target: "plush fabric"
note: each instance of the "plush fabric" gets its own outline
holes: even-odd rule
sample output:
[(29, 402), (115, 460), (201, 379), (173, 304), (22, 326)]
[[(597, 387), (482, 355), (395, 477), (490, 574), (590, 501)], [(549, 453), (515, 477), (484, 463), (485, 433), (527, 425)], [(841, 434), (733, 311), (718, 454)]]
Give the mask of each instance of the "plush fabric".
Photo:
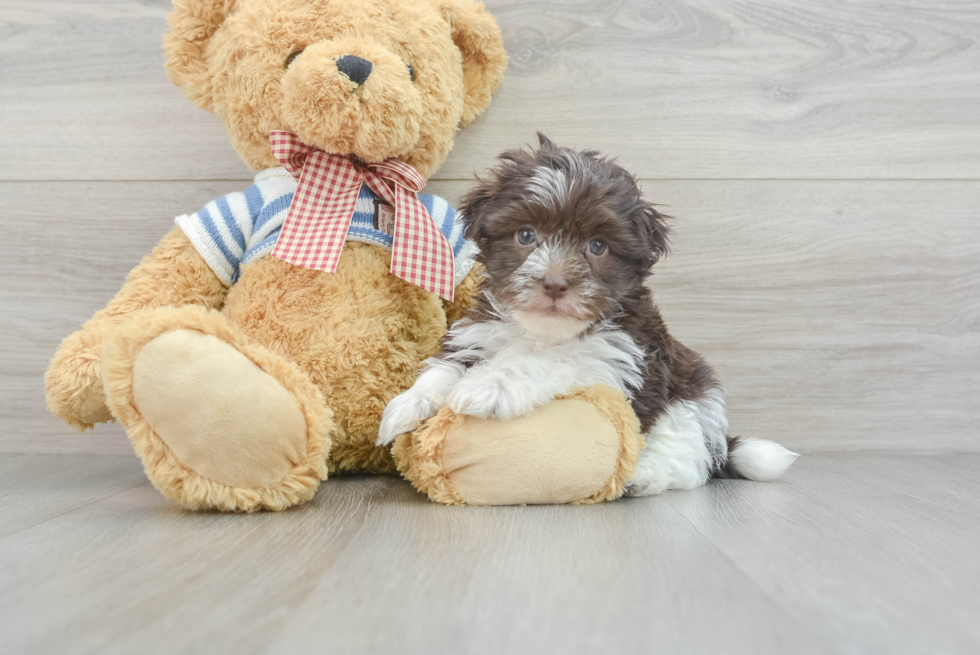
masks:
[[(279, 129), (297, 133), (303, 141), (337, 154), (354, 154), (369, 162), (398, 157), (429, 178), (449, 154), (457, 126), (470, 122), (484, 110), (501, 81), (507, 63), (498, 25), (478, 1), (458, 0), (179, 0), (169, 18), (171, 31), (164, 39), (168, 73), (194, 103), (222, 117), (234, 147), (254, 172), (280, 165), (269, 148), (268, 132)], [(350, 53), (373, 62), (372, 72), (357, 95), (355, 82), (336, 73), (335, 59)], [(283, 72), (287, 57), (302, 49), (302, 53)], [(407, 66), (414, 70), (414, 83)]]
[(231, 345), (212, 335), (186, 329), (169, 331), (153, 339), (142, 348), (133, 366), (133, 399), (143, 415), (181, 463), (205, 477), (227, 486), (261, 488), (275, 486), (305, 455), (306, 422), (298, 403), (285, 387)]
[(434, 353), (448, 326), (443, 302), (436, 296), (389, 274), (390, 250), (359, 243), (347, 243), (334, 275), (298, 268), (271, 257), (244, 266), (238, 283), (230, 290), (222, 312), (250, 339), (294, 362), (322, 392), (336, 416), (337, 426), (329, 464), (333, 470), (392, 472), (394, 468), (387, 449), (374, 447), (382, 410), (390, 399), (413, 384), (421, 361)]
[(63, 341), (50, 364), (46, 376), (47, 406), (53, 414), (80, 431), (91, 429), (94, 424), (112, 420), (104, 395), (100, 366), (103, 342), (123, 319), (143, 309), (170, 306), (194, 305), (209, 308), (219, 308), (225, 300), (227, 289), (179, 228), (174, 227), (142, 262), (130, 272), (121, 290), (104, 309), (99, 311), (77, 331)]
[[(319, 390), (295, 364), (261, 346), (252, 343), (220, 313), (197, 306), (159, 308), (138, 312), (122, 322), (103, 345), (102, 374), (111, 415), (123, 424), (151, 482), (165, 496), (189, 509), (218, 509), (228, 511), (280, 510), (310, 499), (326, 473), (326, 454), (329, 450), (333, 418)], [(222, 346), (207, 359), (227, 360), (245, 357), (259, 370), (238, 364), (239, 370), (250, 370), (249, 378), (260, 377), (268, 388), (273, 381), (287, 392), (276, 397), (287, 406), (285, 415), (298, 406), (306, 432), (300, 444), (291, 433), (272, 461), (275, 469), (285, 455), (292, 466), (273, 484), (267, 484), (274, 472), (258, 475), (254, 461), (250, 474), (253, 481), (263, 478), (258, 486), (242, 486), (241, 480), (220, 475), (246, 467), (221, 460), (240, 457), (241, 441), (214, 439), (220, 435), (187, 432), (180, 436), (177, 452), (194, 456), (194, 463), (182, 461), (158, 429), (168, 432), (181, 417), (174, 417), (155, 426), (137, 403), (137, 392), (144, 398), (158, 396), (153, 402), (169, 406), (171, 412), (221, 412), (221, 405), (190, 407), (185, 398), (190, 391), (207, 394), (214, 377), (193, 389), (173, 389), (173, 380), (150, 373), (138, 374), (138, 367), (153, 363), (139, 360), (143, 350), (157, 339), (189, 331), (209, 335)], [(198, 355), (193, 348), (179, 352), (179, 342), (166, 344), (169, 358)], [(210, 372), (200, 365), (193, 376), (222, 376), (222, 361)], [(247, 421), (238, 421), (221, 429), (225, 435), (234, 434), (235, 428), (248, 430)], [(211, 442), (192, 447), (187, 441), (196, 437)], [(218, 473), (225, 481), (209, 478), (200, 469)], [(192, 415), (187, 425), (207, 428), (203, 422), (194, 423)], [(266, 443), (266, 452), (278, 450)], [(163, 407), (154, 407), (151, 416)]]
[(435, 501), (447, 504), (495, 505), (569, 503), (590, 503), (618, 498), (634, 472), (643, 441), (638, 422), (630, 405), (620, 392), (606, 387), (588, 387), (554, 401), (528, 416), (506, 421), (457, 415), (446, 407), (413, 434), (403, 435), (397, 439), (393, 450), (398, 468), (418, 489)]

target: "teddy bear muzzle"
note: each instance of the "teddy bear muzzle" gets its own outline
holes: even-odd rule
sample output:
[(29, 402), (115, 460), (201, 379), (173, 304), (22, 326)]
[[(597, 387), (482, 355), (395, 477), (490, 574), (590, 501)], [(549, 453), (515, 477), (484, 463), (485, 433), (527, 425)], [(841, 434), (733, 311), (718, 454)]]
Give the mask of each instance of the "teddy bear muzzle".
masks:
[(339, 72), (346, 77), (359, 86), (365, 82), (373, 69), (373, 63), (360, 57), (353, 55), (343, 55), (335, 61)]
[(424, 109), (421, 95), (412, 74), (412, 65), (380, 44), (364, 38), (346, 38), (316, 43), (308, 46), (291, 61), (282, 79), (283, 103), (281, 115), (287, 129), (297, 134), (303, 142), (334, 154), (353, 155), (370, 162), (377, 162), (392, 157), (397, 158), (409, 152), (420, 138), (421, 119)]

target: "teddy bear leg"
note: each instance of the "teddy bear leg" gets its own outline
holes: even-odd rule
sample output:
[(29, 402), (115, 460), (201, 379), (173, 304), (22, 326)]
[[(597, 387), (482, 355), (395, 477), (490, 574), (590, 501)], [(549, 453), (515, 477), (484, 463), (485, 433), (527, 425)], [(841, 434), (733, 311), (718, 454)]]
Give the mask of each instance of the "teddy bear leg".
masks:
[(334, 423), (318, 389), (296, 365), (263, 347), (248, 342), (220, 313), (197, 307), (151, 309), (134, 315), (107, 340), (103, 353), (103, 381), (110, 411), (125, 427), (153, 485), (170, 499), (190, 509), (214, 509), (230, 511), (280, 510), (309, 500), (326, 474), (326, 456)]
[(620, 392), (607, 387), (597, 386), (576, 390), (539, 408), (529, 415), (507, 420), (480, 418), (456, 414), (446, 407), (412, 434), (401, 435), (395, 442), (393, 454), (399, 469), (420, 491), (428, 494), (431, 500), (447, 504), (495, 505), (573, 503), (591, 503), (618, 498), (623, 494), (626, 482), (633, 476), (643, 444), (637, 419), (630, 405)]

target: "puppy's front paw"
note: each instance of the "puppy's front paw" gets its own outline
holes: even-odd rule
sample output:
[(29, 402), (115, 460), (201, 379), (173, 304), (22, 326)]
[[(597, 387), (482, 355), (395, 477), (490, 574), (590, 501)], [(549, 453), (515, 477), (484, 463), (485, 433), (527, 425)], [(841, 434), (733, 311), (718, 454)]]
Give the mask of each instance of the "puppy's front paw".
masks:
[(379, 430), (379, 435), (376, 441), (376, 446), (385, 446), (389, 444), (399, 435), (414, 431), (422, 421), (434, 415), (437, 409), (434, 403), (423, 395), (411, 389), (394, 398), (385, 408)]
[(524, 388), (519, 384), (507, 381), (493, 375), (472, 375), (463, 379), (452, 389), (447, 397), (447, 405), (456, 413), (482, 418), (493, 417), (503, 419), (509, 419), (530, 413), (536, 405), (533, 391)]
[(457, 414), (467, 415), (480, 418), (493, 417), (497, 402), (499, 391), (494, 385), (480, 384), (475, 384), (465, 379), (451, 390), (447, 397), (447, 406)]

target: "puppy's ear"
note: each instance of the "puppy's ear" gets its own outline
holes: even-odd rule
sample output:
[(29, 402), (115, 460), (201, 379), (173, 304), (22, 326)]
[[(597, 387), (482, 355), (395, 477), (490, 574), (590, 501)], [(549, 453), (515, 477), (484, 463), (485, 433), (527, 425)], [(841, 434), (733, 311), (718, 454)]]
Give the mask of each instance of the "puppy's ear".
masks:
[(461, 214), (461, 221), (465, 227), (465, 238), (474, 241), (482, 248), (488, 236), (487, 227), (487, 214), (497, 191), (497, 183), (492, 176), (490, 179), (477, 179), (477, 185), (469, 191), (461, 198), (458, 209)]
[(640, 225), (648, 241), (648, 248), (652, 255), (651, 266), (669, 253), (669, 217), (657, 211), (652, 204), (644, 202), (640, 215)]
[(166, 69), (170, 78), (198, 107), (211, 111), (213, 106), (212, 91), (212, 81), (208, 73), (207, 48), (212, 37), (234, 8), (236, 0), (184, 0), (175, 4), (167, 19), (171, 31), (162, 38), (166, 57)]
[(461, 198), (458, 209), (462, 215), (461, 221), (466, 228), (465, 237), (475, 242), (483, 249), (487, 249), (492, 231), (492, 223), (496, 218), (495, 214), (496, 206), (524, 192), (520, 182), (529, 178), (537, 165), (534, 155), (522, 149), (506, 150), (498, 156), (498, 164), (490, 170), (485, 178), (477, 177), (475, 186)]
[(540, 131), (536, 133), (539, 143), (539, 147), (543, 149), (551, 149), (555, 148), (555, 143), (548, 138)]
[(485, 9), (482, 3), (469, 0), (433, 0), (451, 26), (453, 40), (463, 57), (464, 108), (460, 123), (462, 127), (469, 123), (486, 108), (501, 82), (507, 65), (507, 58), (500, 30), (495, 20)]

